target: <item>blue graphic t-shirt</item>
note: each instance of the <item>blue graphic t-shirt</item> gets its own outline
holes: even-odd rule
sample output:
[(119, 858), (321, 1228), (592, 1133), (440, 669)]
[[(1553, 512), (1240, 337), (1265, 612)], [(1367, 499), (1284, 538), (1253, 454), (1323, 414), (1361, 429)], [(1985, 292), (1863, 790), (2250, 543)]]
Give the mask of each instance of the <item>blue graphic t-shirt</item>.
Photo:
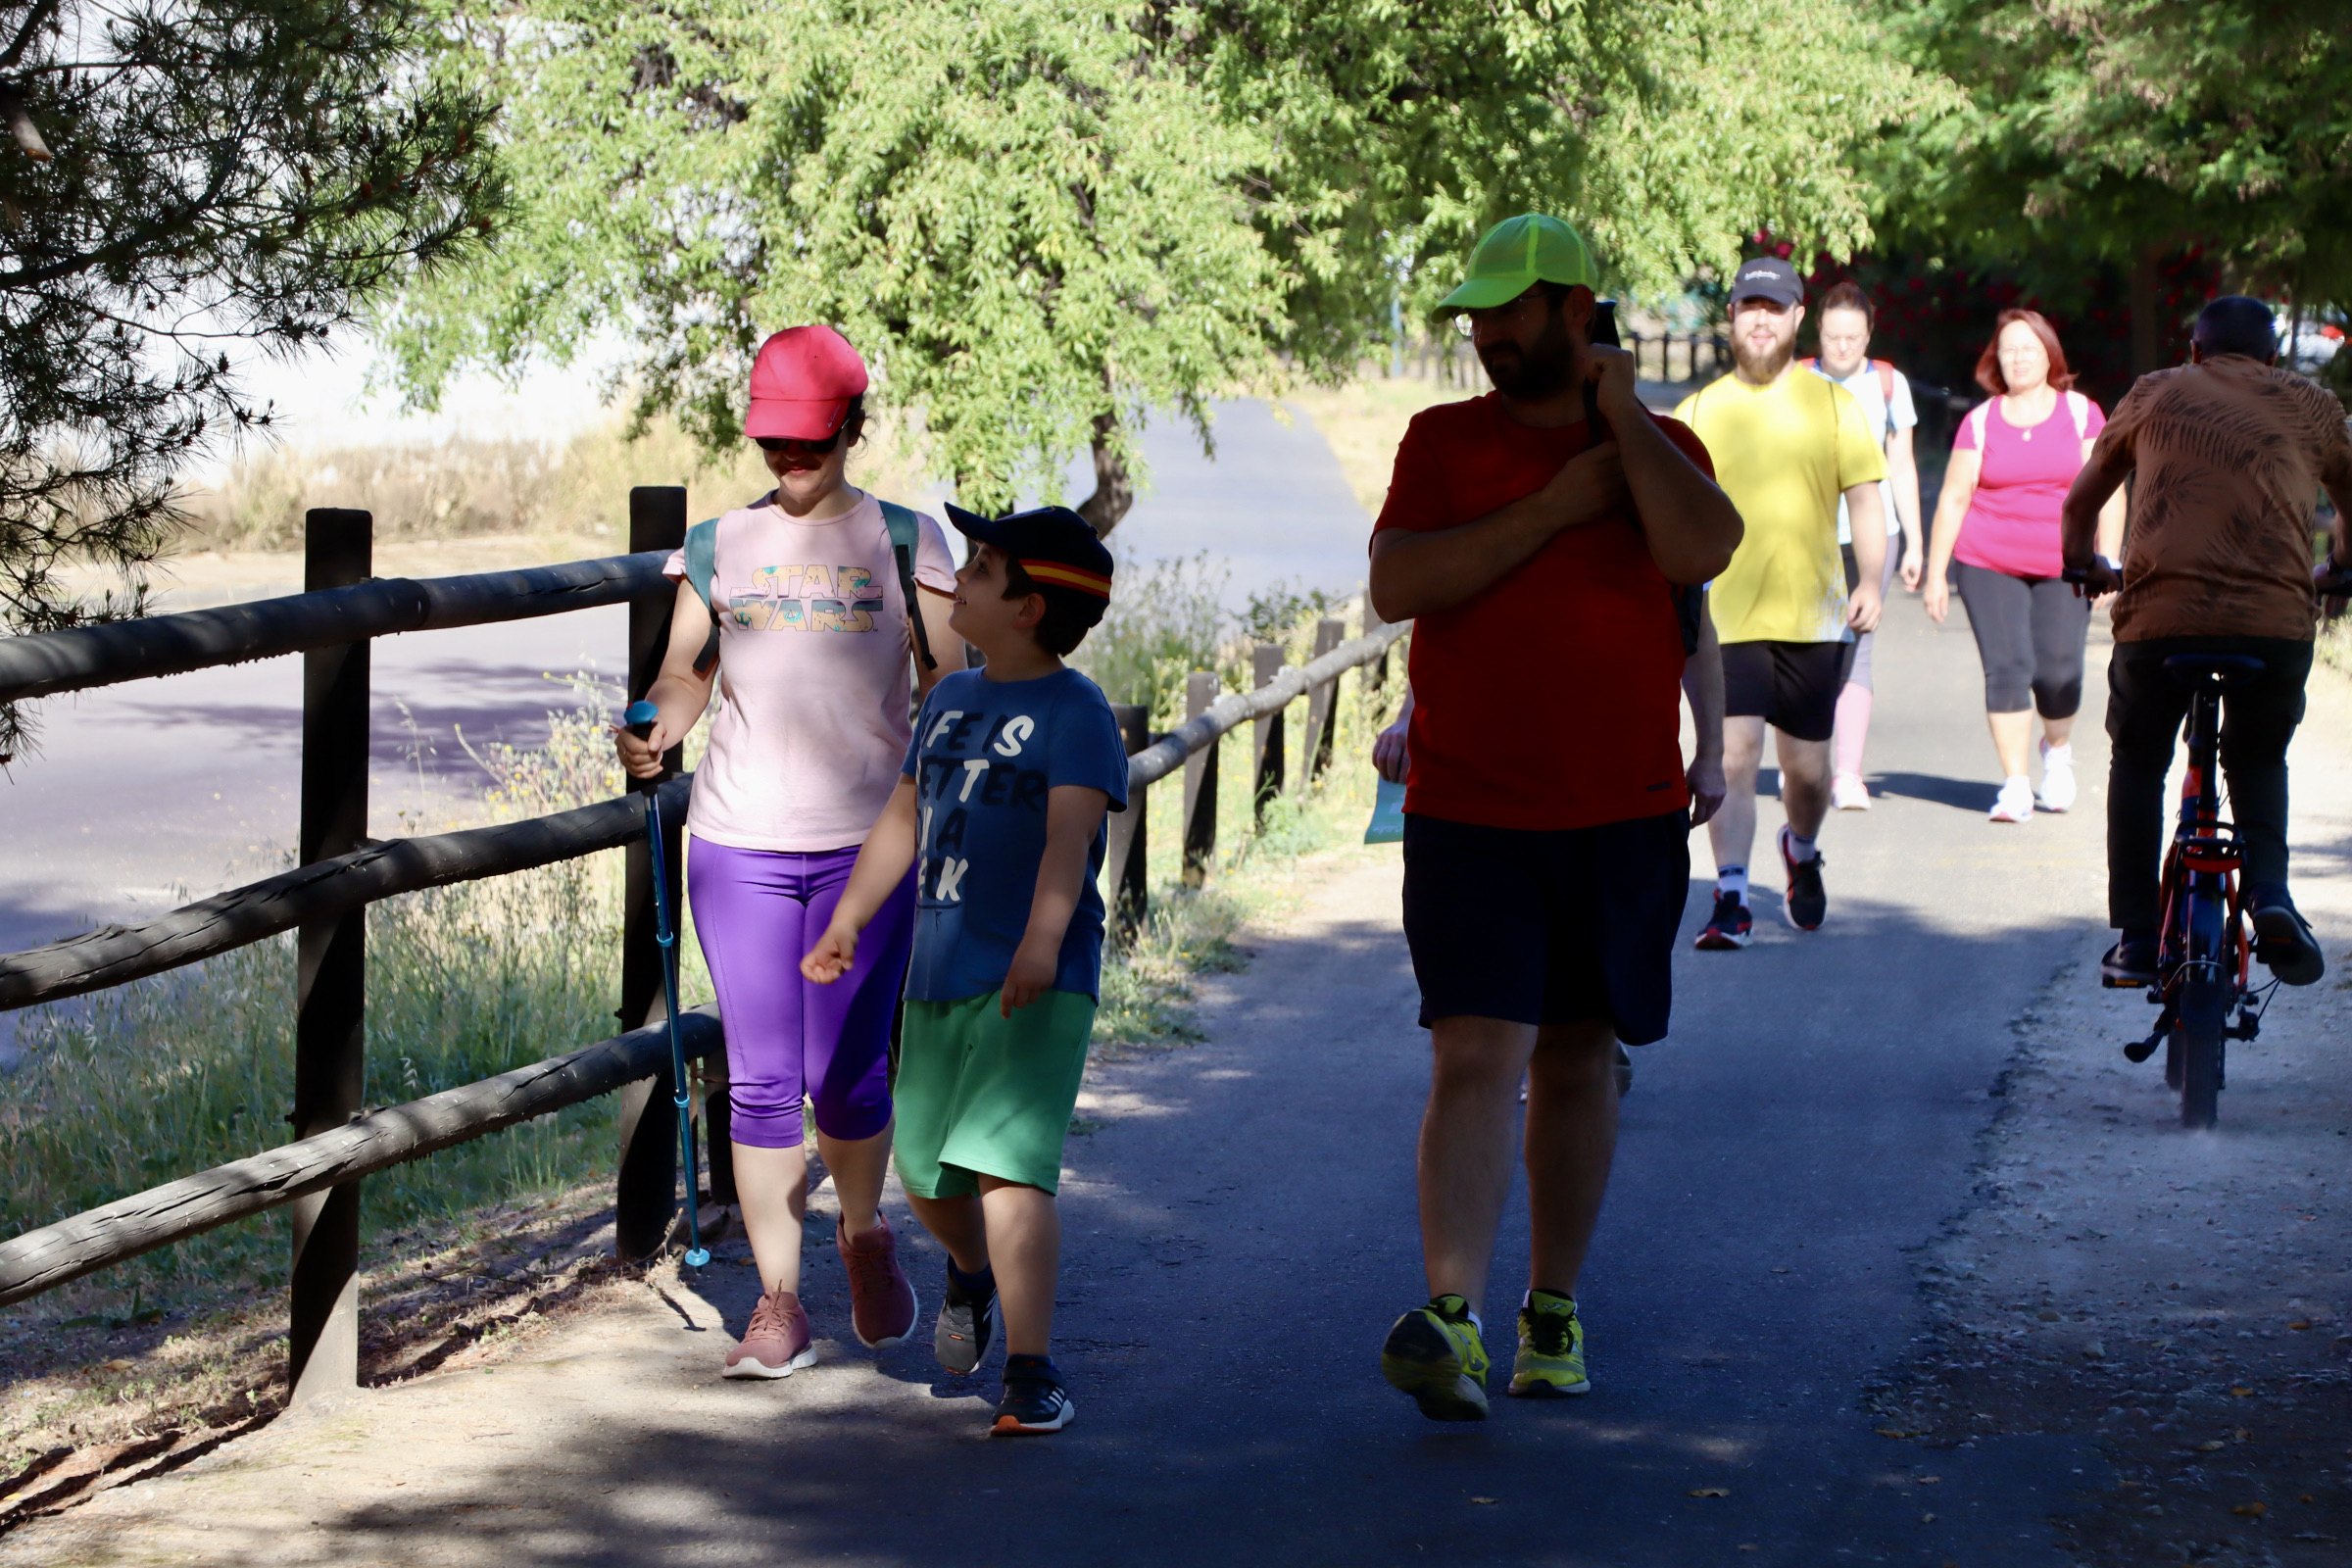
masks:
[[(916, 782), (918, 817), (918, 914), (906, 995), (909, 1000), (951, 1003), (1000, 990), (1027, 926), (1046, 842), (1048, 791), (1060, 785), (1103, 790), (1113, 810), (1125, 808), (1128, 764), (1116, 720), (1100, 689), (1082, 673), (1068, 669), (1018, 683), (993, 681), (976, 669), (942, 678), (923, 705), (903, 771)], [(1062, 944), (1054, 989), (1098, 997), (1104, 909), (1099, 882), (1106, 836), (1099, 829), (1089, 850), (1088, 872)]]

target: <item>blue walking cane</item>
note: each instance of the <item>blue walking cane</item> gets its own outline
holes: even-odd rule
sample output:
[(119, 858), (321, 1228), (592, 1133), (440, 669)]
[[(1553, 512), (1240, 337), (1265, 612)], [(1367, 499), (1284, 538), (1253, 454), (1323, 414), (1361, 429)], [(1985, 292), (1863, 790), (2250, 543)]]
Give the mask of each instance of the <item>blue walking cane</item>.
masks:
[[(685, 1200), (689, 1246), (682, 1259), (688, 1266), (707, 1266), (711, 1254), (701, 1243), (697, 1193), (699, 1177), (690, 1108), (691, 1095), (679, 1020), (677, 934), (670, 907), (665, 848), (659, 802), (660, 780), (647, 780), (642, 785), (647, 807), (647, 831), (655, 892), (657, 942), (661, 948), (672, 1073), (672, 1102), (676, 1108), (685, 1177)], [(653, 703), (641, 700), (628, 707), (623, 722), (638, 739), (648, 739), (659, 711)]]

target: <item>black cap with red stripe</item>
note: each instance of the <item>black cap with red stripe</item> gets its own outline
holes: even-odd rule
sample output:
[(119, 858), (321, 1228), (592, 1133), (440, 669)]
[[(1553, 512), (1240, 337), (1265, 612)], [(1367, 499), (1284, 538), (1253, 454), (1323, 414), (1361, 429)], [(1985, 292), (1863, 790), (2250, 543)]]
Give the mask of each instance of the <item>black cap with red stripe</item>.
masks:
[(992, 519), (949, 504), (946, 509), (950, 519), (969, 539), (996, 547), (1017, 563), (1038, 586), (1060, 588), (1107, 602), (1110, 590), (1114, 560), (1092, 525), (1072, 509), (1058, 506), (1042, 507)]

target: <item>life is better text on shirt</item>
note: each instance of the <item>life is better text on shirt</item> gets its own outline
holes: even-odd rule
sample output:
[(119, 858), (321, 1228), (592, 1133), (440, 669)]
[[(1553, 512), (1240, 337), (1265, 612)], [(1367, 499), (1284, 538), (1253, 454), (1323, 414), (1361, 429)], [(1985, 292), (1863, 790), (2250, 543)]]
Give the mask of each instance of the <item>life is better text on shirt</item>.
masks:
[[(978, 671), (957, 672), (941, 681), (922, 710), (903, 772), (916, 784), (918, 921), (906, 994), (915, 1001), (958, 1001), (999, 989), (1026, 931), (1046, 844), (1050, 794), (1057, 786), (1102, 789), (1115, 810), (1125, 806), (1127, 760), (1114, 716), (1099, 689), (1085, 675), (1067, 669), (1032, 680), (995, 683)], [(1054, 989), (1097, 995), (1104, 905), (1098, 885), (1105, 836), (1098, 829), (1089, 847), (1088, 871), (1062, 944)]]

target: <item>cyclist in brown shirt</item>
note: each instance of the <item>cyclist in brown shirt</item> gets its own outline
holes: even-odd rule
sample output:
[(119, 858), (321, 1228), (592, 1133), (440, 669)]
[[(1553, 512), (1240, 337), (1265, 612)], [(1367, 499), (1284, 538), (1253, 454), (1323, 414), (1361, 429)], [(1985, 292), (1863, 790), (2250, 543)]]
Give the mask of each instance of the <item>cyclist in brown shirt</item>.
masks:
[[(2315, 576), (2352, 561), (2344, 518), (2352, 512), (2352, 451), (2343, 409), (2331, 393), (2278, 366), (2278, 343), (2270, 309), (2245, 296), (2215, 299), (2196, 321), (2189, 365), (2142, 375), (2111, 417), (2064, 503), (2063, 561), (2099, 593), (2116, 589), (2107, 728), (2112, 741), (2108, 816), (2110, 921), (2121, 937), (2101, 964), (2109, 985), (2151, 984), (2156, 968), (2165, 776), (2190, 697), (2166, 671), (2163, 661), (2180, 653), (2247, 654), (2263, 660), (2262, 672), (2230, 685), (2224, 698), (2221, 757), (2244, 852), (2245, 901), (2253, 912), (2257, 957), (2286, 984), (2310, 985), (2325, 973), (2324, 954), (2287, 896), (2287, 745), (2302, 715), (2316, 626)], [(2099, 506), (2134, 473), (2121, 572), (2092, 554)], [(2328, 562), (2314, 569), (2312, 513), (2323, 487), (2334, 503), (2338, 520)]]

